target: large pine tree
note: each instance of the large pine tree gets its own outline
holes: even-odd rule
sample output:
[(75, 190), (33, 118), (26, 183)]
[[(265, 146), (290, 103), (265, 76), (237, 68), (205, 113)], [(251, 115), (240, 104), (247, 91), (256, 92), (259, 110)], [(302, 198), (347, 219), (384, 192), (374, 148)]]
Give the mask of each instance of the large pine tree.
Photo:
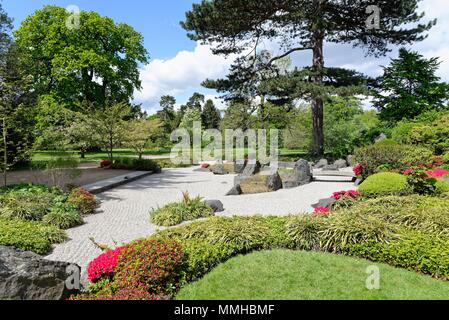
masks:
[[(307, 78), (307, 86), (298, 89), (312, 102), (314, 154), (321, 156), (324, 152), (323, 116), (324, 94), (320, 87), (329, 85), (329, 78), (336, 88), (341, 86), (338, 76), (343, 73), (344, 81), (348, 81), (348, 73), (340, 70), (329, 70), (325, 68), (323, 47), (325, 42), (338, 43), (347, 43), (366, 49), (367, 54), (378, 56), (385, 55), (389, 50), (389, 44), (402, 45), (425, 39), (424, 32), (430, 29), (437, 21), (432, 21), (425, 24), (419, 23), (425, 14), (417, 13), (419, 0), (380, 0), (375, 2), (381, 10), (379, 29), (368, 28), (366, 23), (369, 16), (367, 9), (373, 4), (371, 0), (354, 0), (350, 1), (332, 0), (204, 0), (198, 4), (193, 4), (192, 10), (186, 13), (186, 19), (181, 25), (189, 32), (188, 36), (193, 40), (214, 45), (214, 53), (223, 55), (257, 53), (260, 45), (264, 40), (277, 42), (283, 52), (268, 61), (267, 66), (280, 59), (300, 51), (311, 51), (313, 56), (311, 67), (304, 70), (295, 78), (302, 81)], [(349, 81), (351, 86), (355, 81)], [(329, 72), (335, 77), (330, 77)]]

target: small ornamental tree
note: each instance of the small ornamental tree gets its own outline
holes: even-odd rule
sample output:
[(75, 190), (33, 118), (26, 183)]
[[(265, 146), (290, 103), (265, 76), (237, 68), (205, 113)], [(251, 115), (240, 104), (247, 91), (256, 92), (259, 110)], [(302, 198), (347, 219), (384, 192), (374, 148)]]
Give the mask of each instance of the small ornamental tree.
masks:
[(123, 139), (124, 145), (128, 147), (133, 149), (137, 154), (140, 160), (141, 159), (149, 143), (155, 135), (159, 133), (162, 129), (162, 124), (158, 119), (154, 120), (144, 119), (137, 119), (135, 120), (128, 121), (125, 125), (126, 134)]

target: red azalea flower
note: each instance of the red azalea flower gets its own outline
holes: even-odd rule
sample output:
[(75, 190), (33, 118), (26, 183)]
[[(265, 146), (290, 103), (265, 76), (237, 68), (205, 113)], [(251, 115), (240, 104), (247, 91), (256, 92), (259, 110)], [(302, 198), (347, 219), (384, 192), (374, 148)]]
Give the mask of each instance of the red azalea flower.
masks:
[(110, 166), (114, 163), (110, 160), (104, 160), (100, 162), (100, 166), (101, 168), (105, 168)]
[(101, 278), (106, 275), (111, 276), (113, 275), (118, 263), (118, 259), (120, 254), (124, 247), (120, 247), (118, 248), (104, 253), (89, 263), (88, 270), (87, 269), (89, 281), (93, 283)]
[(449, 174), (449, 171), (444, 169), (439, 168), (431, 171), (426, 172), (429, 177), (433, 178), (437, 178), (442, 177)]
[(415, 171), (411, 168), (406, 170), (402, 173), (405, 175), (409, 175), (413, 173)]
[(330, 209), (325, 207), (318, 207), (320, 208), (316, 208), (315, 211), (315, 215), (317, 215), (326, 214), (330, 212)]
[(207, 163), (203, 163), (201, 166), (202, 169), (206, 169), (210, 167), (211, 166)]
[(364, 170), (363, 165), (359, 164), (353, 168), (353, 170), (354, 174), (358, 176), (362, 174)]

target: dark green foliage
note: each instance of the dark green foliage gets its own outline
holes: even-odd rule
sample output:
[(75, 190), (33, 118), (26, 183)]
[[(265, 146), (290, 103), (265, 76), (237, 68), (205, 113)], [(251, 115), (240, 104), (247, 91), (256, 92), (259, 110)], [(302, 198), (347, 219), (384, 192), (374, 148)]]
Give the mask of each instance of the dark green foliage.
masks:
[[(440, 82), (440, 78), (436, 74), (440, 63), (437, 58), (426, 59), (418, 53), (408, 51), (403, 48), (399, 51), (399, 58), (392, 60), (390, 66), (384, 68), (384, 74), (379, 80), (379, 87), (376, 96), (375, 105), (380, 112), (380, 117), (384, 120), (392, 122), (396, 122), (404, 119), (412, 119), (426, 111), (446, 108), (446, 103), (449, 96), (449, 85)], [(384, 92), (389, 92), (386, 96)]]
[(115, 158), (113, 163), (110, 168), (113, 169), (131, 170), (144, 171), (152, 171), (155, 173), (159, 173), (161, 169), (158, 164), (154, 161), (150, 159), (142, 159), (134, 158), (128, 157), (130, 158)]
[(207, 100), (203, 108), (202, 115), (202, 124), (204, 129), (217, 129), (220, 127), (221, 117), (220, 112), (215, 106), (212, 100)]

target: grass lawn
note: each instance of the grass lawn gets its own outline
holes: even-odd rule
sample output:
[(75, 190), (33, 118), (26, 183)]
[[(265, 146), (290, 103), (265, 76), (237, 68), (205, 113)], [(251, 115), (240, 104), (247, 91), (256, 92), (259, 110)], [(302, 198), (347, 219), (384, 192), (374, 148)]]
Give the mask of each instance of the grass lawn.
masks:
[[(55, 158), (59, 155), (61, 155), (61, 152), (47, 151), (38, 151), (33, 154), (33, 162), (43, 162), (48, 161)], [(89, 152), (85, 154), (85, 159), (79, 159), (87, 162), (94, 161), (99, 161), (107, 159), (108, 157), (106, 152)], [(115, 149), (114, 152), (114, 157), (137, 157), (134, 151), (130, 149)], [(159, 156), (160, 155), (169, 155), (171, 151), (162, 149), (160, 150), (145, 151), (145, 155)], [(79, 156), (79, 151), (69, 151), (65, 153), (73, 155)]]
[[(449, 299), (449, 282), (441, 281), (409, 271), (398, 269), (385, 265), (338, 255), (297, 251), (276, 250), (256, 253), (245, 256), (239, 256), (219, 266), (201, 280), (183, 288), (177, 296), (177, 300), (307, 300), (366, 300), (417, 299), (421, 300), (430, 299)], [(365, 283), (370, 275), (366, 273), (367, 267), (375, 264), (380, 270), (380, 290), (368, 290)]]

